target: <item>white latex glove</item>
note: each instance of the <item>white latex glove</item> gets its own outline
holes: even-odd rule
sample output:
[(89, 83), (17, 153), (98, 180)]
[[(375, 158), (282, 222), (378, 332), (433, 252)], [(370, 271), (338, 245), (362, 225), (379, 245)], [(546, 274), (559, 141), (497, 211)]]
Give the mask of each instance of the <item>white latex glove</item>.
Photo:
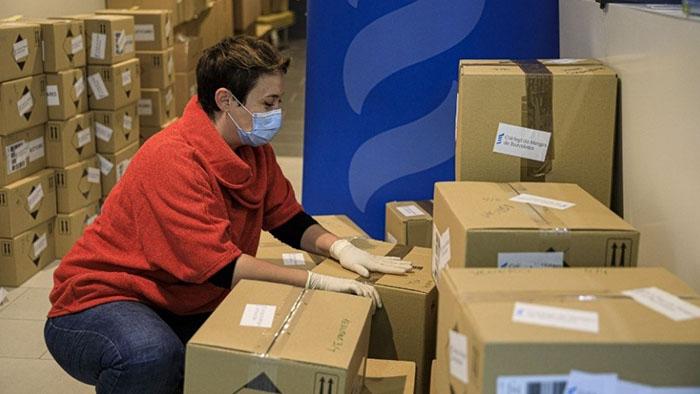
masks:
[(353, 280), (340, 278), (319, 274), (309, 271), (306, 284), (306, 289), (315, 289), (354, 294), (361, 296), (370, 298), (375, 306), (382, 307), (382, 303), (379, 294), (373, 286)]
[(344, 268), (355, 272), (364, 277), (368, 277), (370, 272), (376, 272), (392, 274), (403, 274), (411, 270), (412, 266), (410, 262), (402, 260), (397, 257), (379, 256), (373, 255), (354, 246), (348, 240), (340, 239), (331, 244), (330, 253), (331, 257), (339, 261)]

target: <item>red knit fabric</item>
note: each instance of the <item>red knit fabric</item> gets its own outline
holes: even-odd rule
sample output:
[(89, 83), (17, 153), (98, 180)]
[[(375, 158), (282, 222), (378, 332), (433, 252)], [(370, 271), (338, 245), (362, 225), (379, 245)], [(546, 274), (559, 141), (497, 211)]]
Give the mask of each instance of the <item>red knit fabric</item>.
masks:
[(269, 230), (281, 225), (301, 211), (291, 186), (280, 170), (271, 146), (254, 147), (244, 146), (234, 151), (227, 145), (194, 97), (187, 105), (183, 117), (168, 128), (152, 137), (136, 154), (123, 177), (111, 192), (104, 205), (101, 214), (63, 259), (54, 274), (54, 287), (50, 295), (52, 306), (49, 317), (75, 313), (103, 303), (124, 300), (138, 301), (182, 315), (212, 311), (223, 299), (229, 291), (207, 283), (208, 278), (243, 253), (255, 256), (261, 229)]

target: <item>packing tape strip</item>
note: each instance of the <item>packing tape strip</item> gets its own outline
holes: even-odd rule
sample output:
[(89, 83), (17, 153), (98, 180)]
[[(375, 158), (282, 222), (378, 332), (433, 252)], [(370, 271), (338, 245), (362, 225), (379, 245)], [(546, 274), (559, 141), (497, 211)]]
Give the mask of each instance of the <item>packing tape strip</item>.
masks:
[[(397, 257), (403, 260), (413, 250), (413, 246), (399, 245), (401, 244), (396, 244), (383, 256), (388, 257)], [(370, 272), (370, 276), (366, 278), (359, 276), (355, 279), (358, 281), (374, 285), (386, 274), (378, 272)], [(414, 267), (413, 270), (419, 270), (424, 267)], [(360, 245), (354, 245), (362, 249), (363, 249)]]
[(260, 358), (268, 358), (270, 352), (275, 345), (283, 345), (281, 338), (282, 338), (284, 333), (285, 333), (290, 329), (293, 319), (305, 304), (303, 300), (307, 293), (311, 294), (307, 289), (303, 288), (297, 297), (288, 297), (282, 305), (287, 305), (291, 299), (294, 299), (289, 311), (283, 320), (279, 328), (274, 334), (266, 351), (258, 355)]
[[(625, 300), (633, 300), (633, 298), (619, 292), (593, 292), (581, 291), (559, 292), (552, 292), (532, 290), (533, 291), (520, 291), (504, 293), (502, 292), (471, 292), (467, 290), (459, 293), (458, 299), (462, 301), (475, 303), (492, 302), (521, 302), (536, 301), (536, 302), (559, 301), (594, 302), (600, 300), (612, 300), (616, 299)], [(677, 295), (673, 294), (678, 298), (691, 301), (700, 300), (700, 296)]]
[[(528, 215), (537, 223), (542, 225), (539, 231), (541, 236), (549, 238), (554, 237), (567, 239), (571, 237), (571, 232), (564, 222), (558, 217), (554, 211), (546, 207), (536, 206), (532, 204), (523, 204), (523, 208)], [(514, 193), (517, 195), (529, 192), (523, 183), (508, 183), (507, 186), (508, 191)]]

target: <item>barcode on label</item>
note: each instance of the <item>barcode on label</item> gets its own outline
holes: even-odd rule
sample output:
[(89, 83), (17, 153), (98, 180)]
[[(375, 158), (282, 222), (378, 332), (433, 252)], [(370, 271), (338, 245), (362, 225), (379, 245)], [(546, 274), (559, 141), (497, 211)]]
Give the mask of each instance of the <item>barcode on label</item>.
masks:
[(563, 394), (566, 386), (567, 381), (563, 381), (559, 382), (533, 383), (528, 383), (526, 387), (526, 394)]
[(155, 41), (155, 30), (153, 24), (135, 24), (135, 42), (144, 42)]
[(50, 106), (59, 106), (60, 104), (60, 99), (59, 95), (58, 86), (56, 85), (47, 85), (46, 89), (47, 99), (47, 105)]
[(563, 394), (566, 388), (568, 377), (567, 375), (507, 375), (497, 377), (497, 394)]
[(22, 140), (17, 142), (6, 147), (7, 167), (7, 175), (11, 174), (27, 166), (27, 161), (29, 148), (25, 141)]
[(97, 59), (105, 59), (106, 41), (106, 35), (99, 33), (92, 33), (91, 37), (90, 46), (90, 57)]
[(42, 136), (30, 141), (28, 145), (28, 152), (29, 162), (33, 162), (45, 156), (44, 145), (44, 137)]

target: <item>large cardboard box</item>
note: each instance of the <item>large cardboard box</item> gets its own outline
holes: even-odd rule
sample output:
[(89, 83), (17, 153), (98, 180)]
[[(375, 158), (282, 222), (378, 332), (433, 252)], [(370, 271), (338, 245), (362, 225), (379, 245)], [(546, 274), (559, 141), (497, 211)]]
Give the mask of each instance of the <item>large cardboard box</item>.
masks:
[(60, 214), (68, 214), (98, 201), (101, 196), (100, 173), (99, 163), (96, 156), (63, 168), (56, 169), (57, 203), (57, 212)]
[[(450, 269), (444, 272), (439, 281), (440, 297), (438, 327), (436, 384), (438, 393), (523, 393), (532, 391), (508, 391), (508, 387), (520, 385), (526, 375), (533, 379), (533, 385), (544, 383), (542, 375), (567, 375), (573, 370), (595, 373), (614, 373), (626, 381), (655, 386), (700, 386), (700, 317), (700, 296), (678, 278), (661, 268), (573, 268), (568, 270), (548, 269), (505, 270), (501, 269)], [(567, 380), (557, 383), (562, 393)], [(663, 314), (646, 306), (642, 302), (669, 315)]]
[(23, 233), (12, 238), (0, 238), (0, 286), (11, 286), (15, 287), (20, 285), (54, 260), (54, 237), (53, 218), (38, 225)]
[(617, 81), (615, 72), (596, 61), (585, 61), (563, 63), (559, 61), (525, 62), (473, 60), (459, 62), (459, 87), (456, 136), (456, 180), (508, 182), (520, 181), (529, 182), (538, 181), (576, 183), (608, 207), (611, 196)]
[(162, 131), (171, 125), (179, 119), (176, 117), (159, 126), (142, 126), (140, 134), (140, 140), (141, 146), (150, 138), (154, 135)]
[(46, 75), (47, 81), (46, 89), (48, 113), (48, 119), (53, 120), (65, 120), (88, 110), (88, 101), (85, 77), (83, 68), (73, 68)]
[(183, 24), (176, 27), (176, 34), (193, 37), (199, 35), (202, 39), (203, 47), (208, 48), (214, 45), (225, 37), (233, 34), (234, 30), (234, 20), (233, 3), (229, 0), (213, 0), (208, 2), (209, 6), (207, 10), (201, 12), (196, 19)]
[(56, 73), (60, 71), (76, 68), (84, 67), (86, 64), (86, 38), (84, 30), (84, 24), (82, 20), (68, 19), (28, 19), (29, 22), (41, 24), (42, 46), (43, 52), (44, 72), (51, 73)]
[(126, 15), (83, 15), (75, 17), (84, 21), (87, 38), (87, 61), (88, 65), (107, 65), (119, 63), (131, 59), (135, 56), (134, 33), (134, 18)]
[(190, 98), (197, 95), (197, 89), (196, 74), (195, 70), (184, 73), (175, 72), (175, 79), (174, 89), (175, 99), (175, 107), (177, 116), (182, 116), (185, 107)]
[(435, 199), (433, 239), (434, 263), (438, 271), (445, 267), (529, 267), (636, 266), (639, 243), (639, 232), (578, 186), (573, 184), (537, 183), (438, 182), (435, 187)]
[(172, 11), (165, 9), (108, 9), (106, 10), (97, 10), (96, 14), (128, 15), (134, 17), (134, 39), (136, 51), (159, 51), (172, 47), (174, 43), (173, 20)]
[(140, 145), (135, 143), (113, 154), (98, 154), (98, 158), (100, 163), (102, 191), (102, 197), (105, 198), (125, 173), (131, 160), (136, 153)]
[(196, 69), (197, 63), (202, 53), (203, 47), (203, 42), (201, 37), (197, 36), (183, 36), (181, 35), (177, 37), (174, 47), (175, 68), (176, 72), (188, 72)]
[(254, 31), (255, 22), (258, 17), (262, 15), (262, 5), (260, 0), (234, 0), (234, 26), (236, 31), (251, 33)]
[(21, 78), (42, 73), (43, 69), (43, 65), (41, 53), (41, 27), (37, 24), (22, 22), (8, 22), (4, 23), (0, 23), (0, 54), (0, 82)]
[(24, 130), (5, 136), (0, 135), (0, 186), (7, 185), (36, 172), (46, 167), (45, 143), (44, 138), (45, 132), (43, 123), (30, 129)]
[(162, 89), (141, 89), (141, 97), (138, 101), (138, 113), (140, 117), (140, 124), (143, 126), (159, 126), (165, 124), (171, 119), (176, 116), (175, 103), (173, 89), (172, 85)]
[(85, 228), (93, 223), (98, 214), (98, 204), (94, 203), (69, 214), (57, 214), (55, 221), (55, 258), (61, 258), (66, 255), (73, 245), (81, 236)]
[(140, 134), (140, 122), (137, 113), (137, 104), (133, 103), (129, 105), (113, 111), (93, 111), (94, 117), (94, 122), (97, 146), (98, 153), (114, 153), (128, 146), (138, 142)]
[(141, 51), (137, 52), (137, 57), (139, 58), (141, 71), (141, 88), (150, 88), (163, 89), (172, 85), (175, 81), (175, 73), (173, 53), (173, 47), (162, 51)]
[(65, 121), (49, 121), (46, 125), (46, 137), (47, 165), (50, 167), (65, 167), (78, 162), (85, 160), (94, 156), (96, 152), (95, 133), (93, 127), (93, 116), (91, 112), (85, 112)]
[(397, 243), (410, 246), (431, 247), (432, 243), (432, 224), (433, 204), (432, 200), (421, 200), (419, 201), (395, 201), (386, 203), (385, 224), (385, 241), (393, 243)]
[(234, 288), (187, 344), (185, 370), (184, 393), (276, 392), (281, 393), (359, 393), (362, 387), (370, 330), (371, 301), (367, 298), (332, 292), (309, 290), (280, 284), (242, 280)]
[(0, 83), (0, 120), (0, 135), (6, 135), (44, 123), (48, 119), (48, 115), (46, 99), (46, 76), (42, 74), (13, 80)]
[(88, 93), (90, 109), (109, 110), (115, 110), (138, 101), (141, 93), (140, 82), (140, 68), (138, 59), (131, 59), (123, 62), (111, 65), (88, 65), (88, 83), (90, 88)]
[(369, 279), (365, 279), (353, 272), (345, 269), (335, 260), (325, 260), (312, 270), (316, 273), (349, 279), (365, 281), (375, 286), (381, 297), (384, 307), (375, 312), (372, 321), (369, 356), (374, 358), (412, 361), (416, 363), (416, 393), (427, 393), (429, 389), (430, 362), (434, 359), (437, 309), (437, 289), (431, 275), (431, 257), (430, 249), (391, 244), (383, 242), (358, 238), (351, 241), (354, 245), (375, 255), (400, 257), (412, 263), (414, 267), (413, 271), (405, 275), (388, 275), (375, 273), (371, 274)]
[(185, 21), (184, 16), (184, 5), (182, 0), (107, 0), (106, 3), (107, 8), (112, 9), (147, 9), (166, 10), (171, 11), (172, 25), (175, 26)]
[(47, 169), (6, 186), (0, 188), (0, 238), (11, 238), (56, 216), (56, 190), (53, 170)]
[(403, 361), (372, 359), (367, 359), (365, 379), (361, 394), (414, 394), (415, 378), (415, 371), (416, 367), (415, 363), (408, 361)]

